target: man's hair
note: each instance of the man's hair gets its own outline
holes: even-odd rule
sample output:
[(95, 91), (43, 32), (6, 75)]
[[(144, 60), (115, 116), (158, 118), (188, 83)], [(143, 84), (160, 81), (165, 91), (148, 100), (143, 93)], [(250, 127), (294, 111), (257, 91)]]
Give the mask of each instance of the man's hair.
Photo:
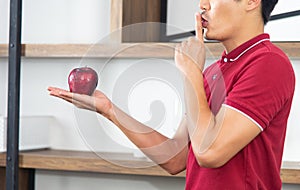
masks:
[(262, 8), (261, 6), (263, 20), (264, 22), (265, 25), (269, 20), (271, 13), (273, 10), (278, 1), (279, 0), (262, 0)]

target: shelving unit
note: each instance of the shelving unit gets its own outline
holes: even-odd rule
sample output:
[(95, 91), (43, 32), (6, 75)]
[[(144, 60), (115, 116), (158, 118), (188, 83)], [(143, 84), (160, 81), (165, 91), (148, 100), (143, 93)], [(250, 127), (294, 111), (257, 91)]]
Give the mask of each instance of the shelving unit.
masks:
[[(93, 58), (105, 58), (113, 56), (117, 58), (145, 58), (149, 57), (173, 59), (175, 43), (167, 43), (153, 42), (160, 38), (158, 34), (161, 28), (153, 28), (142, 36), (138, 36), (128, 31), (124, 33), (120, 32), (111, 39), (112, 44), (101, 44), (94, 46), (90, 44), (22, 44), (22, 49), (21, 56), (24, 58), (80, 58), (84, 57)], [(20, 169), (19, 175), (21, 176), (19, 183), (21, 189), (34, 189), (34, 173), (36, 169), (65, 171), (84, 172), (90, 172), (122, 174), (137, 175), (164, 176), (170, 176), (158, 166), (142, 169), (125, 168), (108, 162), (100, 158), (89, 152), (83, 152), (63, 150), (49, 150), (28, 151), (20, 153), (19, 165)], [(140, 22), (160, 22), (160, 0), (144, 1), (146, 0), (111, 0), (111, 31), (119, 30), (123, 27), (132, 24)], [(300, 184), (300, 170), (299, 163), (295, 162), (285, 162), (281, 171), (281, 176), (284, 183)], [(300, 42), (274, 42), (292, 59), (300, 59)], [(222, 45), (218, 43), (205, 43), (208, 50), (207, 58), (218, 58), (223, 51)], [(130, 155), (121, 155), (111, 154), (110, 157), (116, 159), (123, 158), (123, 161), (129, 164), (133, 164), (148, 161), (135, 159)], [(0, 181), (5, 181), (6, 161), (6, 154), (0, 153)], [(8, 58), (8, 50), (9, 48), (7, 44), (0, 44), (0, 58)], [(149, 7), (148, 12), (141, 12), (138, 6), (145, 6)], [(141, 19), (137, 20), (132, 19), (132, 14), (138, 14)], [(185, 177), (184, 172), (174, 177)], [(0, 184), (0, 190), (5, 189), (5, 184)], [(150, 7), (155, 5), (156, 9)]]

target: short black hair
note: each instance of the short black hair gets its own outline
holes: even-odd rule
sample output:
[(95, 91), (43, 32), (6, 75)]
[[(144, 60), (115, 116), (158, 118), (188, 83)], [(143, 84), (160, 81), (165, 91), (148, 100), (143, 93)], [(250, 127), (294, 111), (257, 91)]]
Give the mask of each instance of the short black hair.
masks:
[(262, 8), (261, 6), (262, 11), (262, 15), (264, 23), (265, 25), (268, 22), (270, 17), (271, 13), (273, 10), (278, 1), (279, 0), (262, 0)]

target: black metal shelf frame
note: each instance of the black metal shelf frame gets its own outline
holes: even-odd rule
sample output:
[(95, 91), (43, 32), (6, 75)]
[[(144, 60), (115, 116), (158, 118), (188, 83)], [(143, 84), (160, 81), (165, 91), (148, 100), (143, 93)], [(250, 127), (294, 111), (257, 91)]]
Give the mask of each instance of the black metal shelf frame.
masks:
[(9, 42), (8, 77), (8, 91), (7, 114), (7, 146), (6, 169), (6, 190), (18, 190), (18, 182), (19, 178), (18, 174), (19, 160), (19, 121), (20, 83), (20, 73), (21, 51), (21, 31), (22, 9), (22, 0), (10, 0), (10, 21), (9, 38)]

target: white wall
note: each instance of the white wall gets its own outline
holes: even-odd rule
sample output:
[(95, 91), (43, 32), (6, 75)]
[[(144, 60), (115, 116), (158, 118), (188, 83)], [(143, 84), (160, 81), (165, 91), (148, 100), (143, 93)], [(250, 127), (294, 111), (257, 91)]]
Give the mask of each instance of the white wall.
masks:
[[(65, 1), (54, 0), (50, 1), (46, 0), (33, 1), (35, 0), (23, 0), (23, 12), (22, 43), (93, 43), (109, 33), (109, 29), (110, 1), (86, 0), (87, 1), (77, 0), (63, 0)], [(1, 9), (0, 18), (1, 27), (0, 32), (0, 43), (8, 42), (9, 6), (8, 0), (1, 0), (0, 5)]]
[[(83, 65), (89, 65), (98, 70), (101, 76), (99, 88), (109, 95), (122, 106), (127, 106), (122, 104), (123, 99), (115, 95), (120, 89), (111, 88), (115, 86), (126, 86), (120, 91), (131, 92), (128, 96), (129, 111), (142, 121), (148, 121), (151, 117), (148, 111), (156, 112), (160, 105), (152, 104), (142, 99), (135, 99), (137, 105), (130, 99), (138, 95), (146, 96), (152, 88), (157, 89), (162, 95), (154, 94), (152, 101), (160, 99), (167, 110), (167, 114), (163, 121), (167, 123), (168, 131), (158, 128), (167, 135), (171, 135), (175, 131), (172, 127), (178, 120), (170, 121), (170, 118), (177, 118), (182, 112), (179, 104), (175, 107), (169, 108), (176, 99), (181, 99), (181, 84), (178, 80), (178, 73), (174, 72), (169, 79), (165, 73), (173, 70), (172, 60), (161, 59), (157, 60), (147, 59), (115, 59), (108, 61), (108, 59), (34, 59), (22, 58), (21, 92), (21, 115), (54, 115), (55, 121), (51, 126), (51, 147), (59, 149), (87, 150), (94, 149), (109, 151), (133, 152), (139, 156), (139, 152), (121, 134), (98, 116), (85, 112), (80, 111), (72, 106), (48, 95), (47, 88), (50, 84), (67, 89), (67, 76), (72, 68)], [(42, 0), (38, 1), (30, 0), (23, 0), (23, 20), (22, 43), (94, 43), (106, 38), (109, 32), (110, 1), (88, 0), (84, 1), (76, 0), (69, 1), (53, 0)], [(36, 189), (83, 189), (88, 185), (89, 189), (121, 189), (184, 189), (184, 179), (178, 179), (138, 176), (133, 176), (60, 172), (37, 171), (36, 180)], [(297, 135), (300, 131), (297, 125), (299, 111), (299, 86), (297, 83), (294, 105), (291, 113), (284, 156), (284, 160), (295, 160), (300, 161), (300, 152), (298, 146), (300, 140)], [(7, 85), (7, 59), (1, 58), (0, 63), (0, 115), (6, 115)], [(8, 43), (8, 15), (9, 9), (8, 0), (0, 0), (0, 43)], [(293, 60), (293, 65), (298, 79), (300, 79), (300, 60)], [(178, 24), (174, 18), (171, 24), (181, 28), (187, 28), (191, 26), (182, 26), (182, 18)], [(170, 7), (180, 8), (179, 2), (174, 0)], [(135, 80), (134, 89), (130, 87), (129, 79)], [(270, 33), (276, 35), (281, 32), (270, 29)], [(300, 187), (285, 186), (285, 189), (295, 189)], [(146, 103), (146, 108), (139, 106)], [(153, 80), (155, 77), (163, 80)], [(139, 73), (133, 76), (133, 72)], [(128, 77), (128, 80), (121, 80)]]

